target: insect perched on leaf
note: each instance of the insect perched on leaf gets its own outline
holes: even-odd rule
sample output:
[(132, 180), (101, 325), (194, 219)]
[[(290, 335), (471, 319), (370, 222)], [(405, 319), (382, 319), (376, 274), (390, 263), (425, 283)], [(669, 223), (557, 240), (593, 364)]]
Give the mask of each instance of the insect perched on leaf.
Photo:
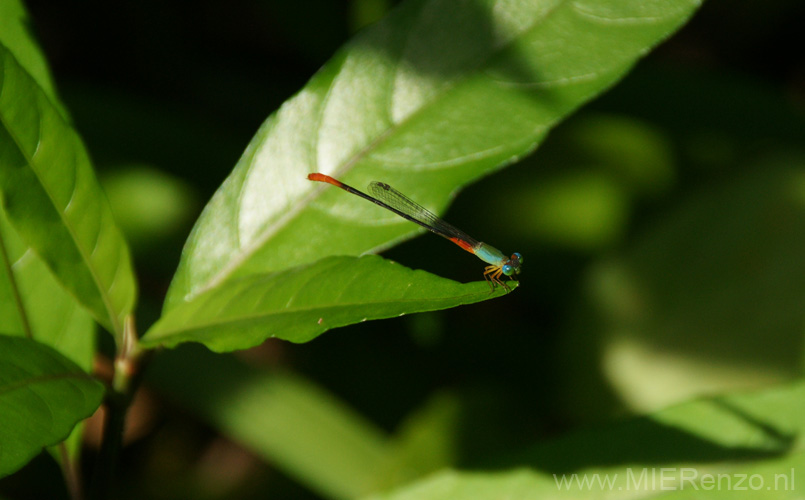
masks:
[(463, 249), (475, 255), (488, 264), (484, 272), (484, 277), (490, 284), (493, 290), (495, 285), (499, 284), (509, 293), (510, 287), (500, 279), (504, 276), (511, 278), (520, 272), (523, 257), (517, 251), (508, 258), (499, 250), (485, 243), (477, 241), (464, 232), (453, 226), (387, 184), (380, 182), (374, 181), (369, 184), (368, 189), (373, 195), (364, 193), (327, 175), (319, 173), (312, 173), (307, 176), (310, 181), (326, 182), (374, 203), (393, 212), (407, 220), (416, 223), (434, 233), (450, 240)]

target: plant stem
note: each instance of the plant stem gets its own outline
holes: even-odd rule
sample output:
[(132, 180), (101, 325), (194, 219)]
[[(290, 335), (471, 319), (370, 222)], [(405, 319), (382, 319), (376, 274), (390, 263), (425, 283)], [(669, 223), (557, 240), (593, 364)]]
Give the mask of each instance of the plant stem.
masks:
[(90, 483), (88, 499), (93, 500), (99, 500), (111, 497), (111, 489), (116, 474), (117, 464), (122, 446), (122, 442), (126, 410), (128, 406), (125, 395), (111, 390), (106, 399), (104, 417), (102, 441), (100, 450)]
[(114, 362), (112, 386), (108, 391), (105, 401), (105, 407), (101, 447), (90, 483), (88, 500), (100, 500), (114, 496), (112, 490), (117, 470), (117, 466), (122, 448), (126, 414), (140, 380), (138, 366), (142, 352), (137, 345), (137, 337), (133, 317), (126, 317), (122, 342), (118, 347), (118, 353)]
[(129, 386), (134, 375), (138, 372), (137, 367), (141, 352), (138, 346), (135, 326), (133, 316), (129, 315), (126, 319), (124, 324), (123, 337), (121, 343), (118, 347), (118, 353), (114, 362), (112, 387), (114, 391), (123, 394), (129, 393)]
[(61, 467), (64, 477), (66, 486), (71, 500), (82, 500), (83, 496), (82, 485), (81, 485), (79, 465), (70, 455), (65, 442), (58, 444), (58, 449), (61, 460)]

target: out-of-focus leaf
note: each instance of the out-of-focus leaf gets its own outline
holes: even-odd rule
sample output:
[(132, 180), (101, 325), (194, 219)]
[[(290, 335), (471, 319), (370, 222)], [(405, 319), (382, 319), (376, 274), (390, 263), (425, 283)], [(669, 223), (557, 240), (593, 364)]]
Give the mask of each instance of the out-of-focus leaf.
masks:
[(135, 299), (135, 285), (128, 248), (112, 217), (107, 201), (98, 184), (85, 149), (74, 129), (62, 118), (47, 96), (4, 46), (0, 46), (0, 192), (8, 219), (25, 242), (38, 254), (60, 282), (87, 308), (96, 320), (116, 335), (121, 335), (123, 319), (131, 312)]
[[(805, 463), (805, 452), (796, 437), (805, 431), (801, 416), (805, 408), (805, 383), (792, 386), (758, 393), (691, 402), (661, 411), (651, 417), (637, 418), (605, 428), (576, 432), (537, 446), (522, 455), (506, 461), (497, 472), (445, 471), (388, 493), (369, 496), (371, 500), (478, 500), (506, 498), (529, 499), (572, 499), (691, 498), (691, 492), (696, 491), (696, 498), (720, 498), (739, 490), (743, 486), (757, 494), (754, 498), (799, 499), (796, 473)], [(752, 476), (752, 488), (746, 481)]]
[(628, 219), (629, 199), (623, 188), (611, 177), (600, 171), (588, 171), (582, 172), (564, 172), (541, 183), (516, 189), (509, 204), (514, 213), (530, 213), (528, 219), (515, 221), (519, 227), (527, 232), (531, 238), (547, 240), (552, 243), (585, 250), (605, 248), (620, 238), (625, 231)]
[(306, 180), (306, 173), (318, 171), (332, 174), (361, 189), (371, 180), (384, 180), (428, 207), (442, 209), (458, 187), (530, 152), (556, 122), (618, 80), (644, 53), (679, 27), (699, 5), (699, 0), (651, 1), (569, 1), (414, 0), (404, 3), (386, 18), (360, 34), (342, 50), (292, 99), (264, 123), (234, 170), (210, 202), (190, 236), (166, 303), (166, 312), (233, 278), (290, 268), (331, 255), (357, 255), (380, 250), (416, 233), (420, 229), (389, 213), (328, 186), (316, 185)]
[(201, 342), (214, 351), (227, 351), (252, 347), (271, 337), (297, 342), (306, 342), (332, 328), (374, 319), (396, 317), (408, 313), (437, 310), (477, 302), (507, 293), (500, 285), (492, 293), (486, 281), (462, 284), (421, 271), (409, 269), (377, 256), (359, 257), (329, 257), (313, 264), (275, 273), (256, 274), (228, 282), (168, 312), (141, 339), (141, 347), (170, 346), (189, 341)]
[(801, 157), (762, 160), (755, 171), (743, 174), (721, 186), (699, 190), (640, 235), (622, 255), (598, 263), (590, 272), (588, 283), (592, 322), (583, 323), (578, 334), (588, 339), (591, 331), (599, 331), (603, 371), (624, 401), (635, 411), (647, 412), (701, 394), (773, 384), (801, 376), (803, 363), (803, 325), (805, 321), (805, 231), (805, 163)]
[(53, 445), (65, 439), (77, 423), (92, 414), (99, 406), (103, 396), (103, 386), (78, 366), (51, 348), (30, 339), (0, 335), (0, 444), (0, 477), (10, 474), (22, 466), (46, 446)]
[[(539, 154), (524, 160), (517, 168), (522, 173), (527, 168), (539, 168), (539, 175), (512, 186), (510, 179), (519, 174), (496, 177), (492, 182), (492, 191), (506, 189), (506, 211), (510, 214), (528, 214), (524, 217), (499, 217), (498, 231), (518, 235), (518, 248), (529, 253), (528, 246), (569, 248), (575, 251), (594, 252), (612, 248), (623, 241), (628, 232), (634, 201), (655, 198), (661, 193), (667, 193), (675, 181), (677, 167), (671, 138), (664, 134), (661, 128), (649, 123), (626, 116), (597, 113), (583, 110), (553, 131), (549, 140), (541, 146)], [(485, 199), (477, 202), (486, 213), (491, 212), (499, 200)]]
[(180, 179), (171, 176), (164, 172), (142, 165), (134, 165), (123, 168), (119, 168), (101, 178), (102, 185), (108, 196), (115, 219), (135, 251), (142, 249), (149, 249), (164, 242), (166, 238), (174, 234), (184, 226), (192, 222), (192, 216), (199, 207), (197, 198), (189, 186)]
[(149, 370), (149, 378), (157, 389), (260, 456), (326, 498), (355, 498), (370, 491), (377, 473), (385, 461), (386, 441), (383, 432), (356, 414), (344, 404), (314, 384), (290, 373), (272, 372), (252, 368), (230, 356), (214, 355), (195, 346), (161, 353)]
[(565, 165), (595, 166), (609, 174), (627, 189), (631, 196), (644, 197), (666, 192), (673, 185), (677, 174), (672, 140), (662, 129), (651, 123), (628, 116), (593, 113), (582, 113), (583, 116), (576, 117), (553, 136), (554, 148), (549, 152), (543, 148), (542, 154), (561, 155)]
[(388, 450), (388, 457), (375, 482), (376, 491), (384, 491), (392, 487), (405, 484), (455, 464), (461, 447), (460, 434), (463, 407), (460, 400), (452, 394), (439, 394), (406, 418), (389, 441)]
[(384, 17), (391, 7), (391, 0), (357, 0), (349, 3), (350, 10), (349, 17), (350, 30), (354, 32), (378, 21)]

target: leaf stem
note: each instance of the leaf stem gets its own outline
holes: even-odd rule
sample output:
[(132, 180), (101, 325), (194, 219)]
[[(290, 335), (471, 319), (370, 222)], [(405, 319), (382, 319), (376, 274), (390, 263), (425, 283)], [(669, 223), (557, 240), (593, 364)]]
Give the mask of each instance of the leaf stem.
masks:
[(73, 460), (64, 441), (58, 445), (58, 450), (61, 460), (61, 467), (67, 489), (71, 500), (83, 500), (83, 495), (82, 486), (80, 476), (79, 463)]
[(97, 500), (114, 497), (112, 489), (117, 471), (117, 466), (122, 449), (126, 414), (141, 379), (140, 363), (143, 351), (139, 348), (133, 316), (129, 314), (124, 323), (123, 338), (119, 345), (119, 350), (115, 358), (112, 385), (106, 395), (101, 447), (90, 483), (88, 500)]
[(112, 390), (107, 394), (105, 405), (102, 440), (101, 447), (90, 482), (88, 496), (88, 500), (99, 500), (112, 497), (112, 487), (116, 473), (118, 460), (122, 449), (122, 442), (125, 420), (125, 415), (128, 406), (125, 395)]
[(137, 371), (137, 364), (142, 352), (139, 348), (134, 320), (132, 315), (128, 315), (124, 321), (123, 334), (121, 341), (118, 347), (119, 350), (114, 363), (114, 372), (112, 386), (114, 390), (120, 393), (127, 393), (132, 378)]

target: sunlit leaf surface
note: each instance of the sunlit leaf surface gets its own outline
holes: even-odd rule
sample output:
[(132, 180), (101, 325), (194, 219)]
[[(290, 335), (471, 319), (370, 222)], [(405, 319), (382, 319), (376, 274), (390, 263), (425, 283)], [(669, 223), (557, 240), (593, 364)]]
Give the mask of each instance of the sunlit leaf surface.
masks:
[[(333, 255), (357, 255), (381, 250), (418, 232), (418, 227), (366, 202), (328, 186), (309, 183), (305, 175), (316, 171), (334, 175), (362, 190), (370, 180), (384, 180), (432, 210), (443, 209), (457, 188), (530, 152), (557, 121), (617, 81), (644, 53), (679, 27), (698, 6), (699, 0), (651, 1), (414, 0), (403, 4), (384, 20), (361, 33), (341, 51), (298, 93), (264, 123), (235, 168), (207, 206), (188, 241), (166, 303), (167, 312), (233, 278), (283, 270)], [(463, 228), (483, 241), (482, 228)]]
[(112, 332), (121, 333), (123, 319), (133, 308), (135, 297), (135, 284), (128, 250), (94, 174), (86, 151), (75, 131), (61, 116), (47, 95), (19, 64), (9, 51), (0, 45), (0, 192), (7, 216), (17, 232), (42, 259), (62, 284), (90, 311), (94, 318)]

